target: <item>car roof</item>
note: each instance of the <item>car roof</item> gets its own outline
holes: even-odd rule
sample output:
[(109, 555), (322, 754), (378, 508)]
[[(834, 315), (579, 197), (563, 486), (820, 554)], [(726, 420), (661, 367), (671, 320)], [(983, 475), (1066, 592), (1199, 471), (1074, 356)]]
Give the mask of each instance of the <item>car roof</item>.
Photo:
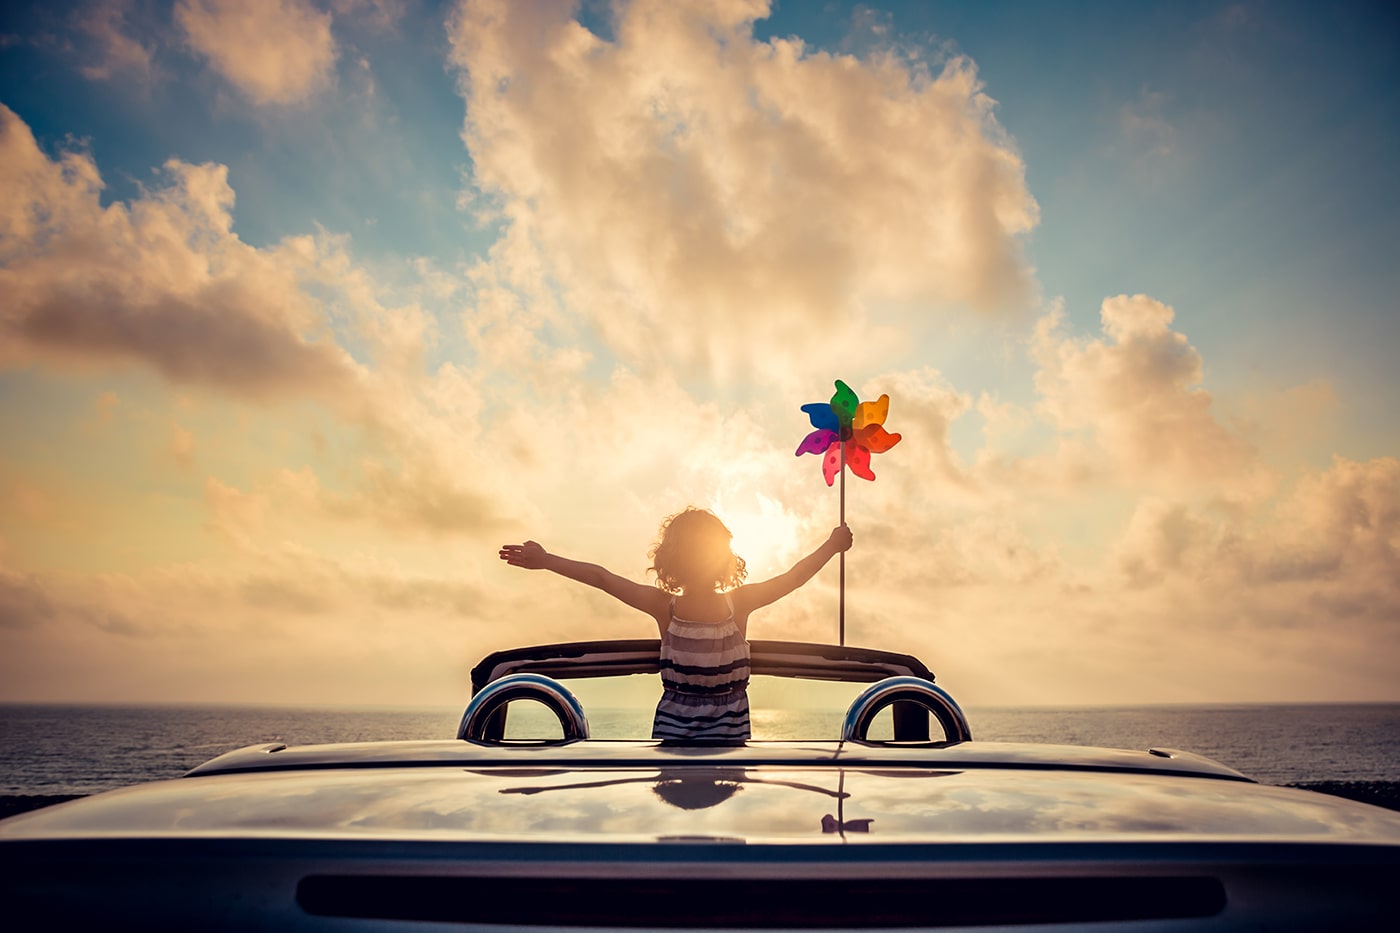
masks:
[(1252, 782), (1246, 775), (1206, 757), (1173, 749), (1134, 750), (1046, 744), (989, 742), (874, 744), (832, 741), (755, 741), (732, 747), (672, 745), (653, 740), (587, 740), (564, 744), (482, 744), (458, 740), (423, 740), (293, 746), (271, 743), (230, 751), (189, 771), (188, 777), (261, 771), (455, 767), (469, 769), (531, 767), (570, 769), (641, 767), (783, 767), (998, 770), (1145, 773)]
[[(520, 753), (428, 766), (391, 765), (219, 772), (125, 788), (0, 823), (0, 841), (17, 838), (259, 836), (496, 842), (500, 844), (587, 841), (612, 844), (684, 837), (755, 843), (836, 843), (823, 829), (824, 814), (867, 822), (850, 841), (877, 844), (1032, 841), (1037, 842), (1234, 839), (1395, 845), (1400, 842), (1400, 814), (1314, 793), (1194, 774), (1067, 767), (1048, 749), (1038, 767), (978, 766), (975, 742), (918, 760), (882, 749), (858, 749), (852, 759), (813, 764), (808, 749), (790, 757), (769, 753), (767, 763), (736, 749), (620, 749), (614, 761), (587, 747), (578, 761), (566, 761), (560, 747)], [(988, 760), (1015, 757), (1015, 749), (982, 749)]]

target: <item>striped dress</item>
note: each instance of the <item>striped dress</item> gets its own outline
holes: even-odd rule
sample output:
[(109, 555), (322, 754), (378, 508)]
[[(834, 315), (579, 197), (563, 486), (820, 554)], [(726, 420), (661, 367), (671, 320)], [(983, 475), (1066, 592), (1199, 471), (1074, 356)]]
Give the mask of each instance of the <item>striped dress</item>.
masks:
[(675, 599), (671, 601), (670, 622), (661, 641), (660, 664), (663, 693), (656, 710), (652, 738), (679, 742), (741, 742), (750, 738), (750, 722), (747, 689), (750, 673), (750, 648), (734, 621), (732, 601), (726, 594), (725, 600), (730, 612), (729, 618), (719, 623), (698, 622), (676, 618)]

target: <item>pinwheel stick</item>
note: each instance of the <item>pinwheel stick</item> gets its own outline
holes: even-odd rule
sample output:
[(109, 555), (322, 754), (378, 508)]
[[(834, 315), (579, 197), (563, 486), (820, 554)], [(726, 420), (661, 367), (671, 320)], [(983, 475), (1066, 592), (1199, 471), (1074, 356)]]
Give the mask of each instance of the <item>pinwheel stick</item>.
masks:
[[(846, 554), (843, 549), (839, 556), (839, 607), (838, 611), (839, 629), (839, 645), (844, 646), (844, 632), (845, 628), (844, 613), (845, 567)], [(841, 457), (839, 505), (840, 515), (840, 525), (845, 526), (845, 488), (846, 484), (845, 451), (846, 445), (844, 441), (840, 443)]]

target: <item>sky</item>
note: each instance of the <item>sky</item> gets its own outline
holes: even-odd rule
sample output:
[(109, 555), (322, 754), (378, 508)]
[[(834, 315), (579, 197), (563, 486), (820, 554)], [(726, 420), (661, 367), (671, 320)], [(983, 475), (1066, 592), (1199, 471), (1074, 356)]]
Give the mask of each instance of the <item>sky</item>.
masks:
[[(478, 659), (505, 646), (596, 638), (655, 637), (652, 620), (558, 576), (506, 567), (497, 546), (527, 539), (642, 581), (661, 519), (691, 504), (717, 511), (756, 581), (780, 572), (822, 543), (841, 513), (816, 457), (793, 456), (809, 426), (799, 406), (828, 399), (838, 378), (868, 401), (889, 394), (888, 428), (904, 438), (847, 485), (846, 641), (916, 654), (965, 705), (1400, 701), (1400, 148), (1400, 33), (1393, 4), (1280, 2), (1010, 3), (693, 0), (602, 3), (390, 0), (19, 0), (0, 11), (0, 701), (460, 705)], [(834, 642), (840, 596), (835, 561), (807, 586), (751, 618), (750, 637)]]

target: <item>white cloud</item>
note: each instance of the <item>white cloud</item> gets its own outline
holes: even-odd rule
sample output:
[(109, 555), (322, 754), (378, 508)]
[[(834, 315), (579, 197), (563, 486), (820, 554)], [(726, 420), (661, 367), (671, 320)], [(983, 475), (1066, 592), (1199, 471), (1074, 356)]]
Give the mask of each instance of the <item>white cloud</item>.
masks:
[(178, 0), (174, 15), (192, 49), (209, 61), (210, 66), (256, 104), (290, 105), (302, 103), (331, 81), (338, 48), (331, 31), (332, 14), (318, 10), (307, 0)]
[(1104, 300), (1101, 311), (1103, 338), (1079, 339), (1062, 333), (1063, 313), (1053, 312), (1042, 319), (1035, 330), (1031, 351), (1038, 366), (1035, 384), (1040, 394), (1039, 412), (1059, 431), (1086, 436), (1106, 462), (1093, 468), (1166, 481), (1244, 481), (1256, 454), (1246, 442), (1215, 420), (1210, 393), (1201, 386), (1204, 377), (1201, 356), (1182, 333), (1171, 330), (1174, 309), (1145, 295), (1122, 295)]
[[(43, 366), (101, 371), (132, 364), (148, 367), (179, 385), (197, 386), (257, 402), (316, 398), (374, 441), (345, 489), (304, 498), (301, 506), (322, 518), (367, 520), (402, 531), (463, 532), (496, 527), (503, 515), (489, 490), (510, 474), (480, 442), (478, 376), (449, 363), (428, 375), (423, 369), (425, 352), (436, 338), (433, 319), (414, 303), (385, 304), (377, 283), (350, 259), (345, 237), (293, 237), (265, 250), (248, 246), (232, 232), (233, 193), (224, 166), (167, 162), (160, 187), (131, 202), (100, 206), (101, 177), (89, 156), (70, 152), (50, 161), (19, 117), (6, 110), (0, 112), (0, 261), (0, 331), (5, 337), (0, 363), (10, 367)], [(178, 464), (194, 466), (195, 434), (186, 426), (175, 426), (164, 452)], [(355, 362), (337, 340), (357, 345), (368, 362)]]
[(232, 231), (233, 194), (225, 166), (167, 161), (158, 187), (131, 202), (101, 205), (102, 180), (94, 161), (84, 153), (68, 152), (53, 161), (41, 151), (28, 127), (10, 109), (0, 107), (0, 303), (0, 332), (5, 338), (0, 364), (19, 367), (41, 360), (56, 364), (98, 366), (139, 361), (175, 381), (215, 387), (257, 398), (293, 392), (332, 395), (352, 386), (357, 369), (346, 353), (326, 338), (323, 311), (299, 286), (298, 275), (309, 265), (303, 248), (294, 242), (262, 251), (246, 245)]
[[(756, 42), (751, 27), (768, 5), (636, 2), (618, 7), (614, 42), (605, 42), (574, 21), (570, 4), (461, 3), (450, 22), (453, 62), (462, 72), (469, 113), (464, 135), (475, 165), (475, 181), (535, 257), (514, 266), (554, 289), (570, 315), (581, 316), (630, 367), (691, 366), (715, 376), (762, 377), (787, 367), (874, 358), (900, 347), (900, 325), (916, 326), (931, 304), (966, 303), (985, 308), (1024, 307), (1034, 289), (1018, 240), (1036, 224), (1037, 208), (1025, 187), (1021, 160), (997, 124), (971, 62), (954, 59), (937, 75), (889, 55), (863, 59), (810, 52), (795, 41)], [(900, 318), (866, 321), (875, 303), (904, 307)]]
[(1388, 457), (1359, 462), (1336, 456), (1330, 469), (1306, 475), (1279, 508), (1278, 529), (1268, 537), (1262, 556), (1253, 561), (1255, 574), (1264, 579), (1347, 579), (1357, 584), (1357, 593), (1387, 586), (1393, 591), (1400, 591), (1400, 461)]

